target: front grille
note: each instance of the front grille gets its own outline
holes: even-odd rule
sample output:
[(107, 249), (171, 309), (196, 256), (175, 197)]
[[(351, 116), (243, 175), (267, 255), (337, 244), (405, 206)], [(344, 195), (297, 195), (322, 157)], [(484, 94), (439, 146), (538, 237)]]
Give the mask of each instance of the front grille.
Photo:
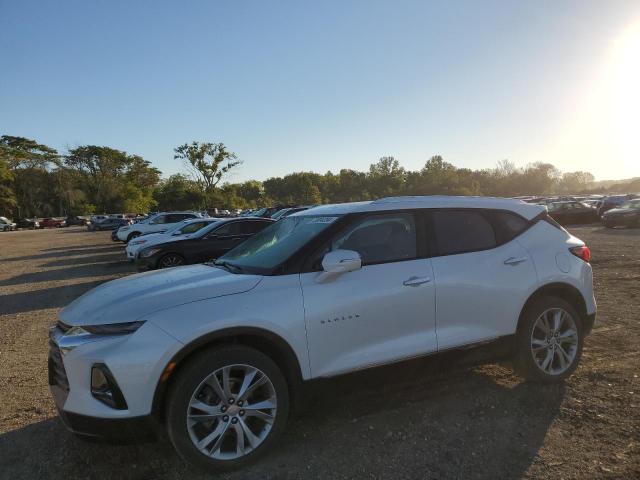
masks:
[(61, 388), (67, 393), (69, 390), (69, 385), (68, 380), (64, 366), (60, 349), (52, 340), (49, 341), (50, 349), (48, 363), (49, 385), (53, 386), (57, 386)]

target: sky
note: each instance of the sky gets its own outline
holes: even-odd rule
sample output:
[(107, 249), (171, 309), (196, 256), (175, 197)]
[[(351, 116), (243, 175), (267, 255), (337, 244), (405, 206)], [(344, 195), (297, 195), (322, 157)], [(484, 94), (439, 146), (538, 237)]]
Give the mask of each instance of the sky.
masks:
[(0, 134), (24, 136), (62, 150), (85, 144), (105, 145), (145, 157), (167, 175), (185, 170), (173, 156), (173, 147), (195, 140), (225, 143), (243, 162), (229, 181), (260, 180), (297, 171), (336, 172), (343, 168), (365, 170), (381, 156), (395, 156), (406, 169), (420, 169), (428, 158), (437, 154), (460, 168), (491, 168), (504, 158), (521, 167), (536, 161), (550, 162), (563, 171), (588, 170), (600, 180), (640, 176), (640, 0), (514, 1), (276, 1), (60, 1), (0, 0)]

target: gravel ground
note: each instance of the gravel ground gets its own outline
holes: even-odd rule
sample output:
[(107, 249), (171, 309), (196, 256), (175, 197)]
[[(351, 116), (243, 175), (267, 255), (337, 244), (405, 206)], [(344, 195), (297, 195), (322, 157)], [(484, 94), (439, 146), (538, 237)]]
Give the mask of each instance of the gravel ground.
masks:
[[(232, 479), (445, 478), (640, 478), (640, 351), (638, 347), (640, 311), (640, 230), (606, 230), (598, 226), (570, 229), (592, 247), (599, 315), (595, 330), (587, 340), (580, 368), (563, 386), (541, 386), (522, 383), (507, 367), (497, 363), (469, 364), (469, 356), (428, 358), (313, 383), (308, 388), (308, 405), (291, 421), (285, 436), (272, 454), (249, 468), (216, 477)], [(57, 417), (47, 386), (47, 327), (55, 321), (57, 311), (79, 295), (102, 282), (134, 272), (125, 261), (122, 245), (111, 243), (108, 232), (91, 233), (79, 228), (53, 230), (9, 232), (0, 235), (0, 478), (15, 479), (53, 478), (132, 479), (212, 478), (188, 468), (165, 442), (134, 446), (114, 446), (86, 443), (69, 435)]]

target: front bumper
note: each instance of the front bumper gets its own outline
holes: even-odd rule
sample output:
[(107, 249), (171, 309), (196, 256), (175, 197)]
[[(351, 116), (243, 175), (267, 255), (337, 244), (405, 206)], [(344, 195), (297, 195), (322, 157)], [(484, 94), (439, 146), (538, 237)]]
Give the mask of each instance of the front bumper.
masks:
[[(151, 417), (154, 394), (165, 366), (183, 345), (150, 322), (146, 322), (139, 330), (132, 334), (112, 336), (91, 336), (87, 338), (69, 337), (58, 326), (50, 330), (49, 382), (52, 395), (61, 418), (69, 430), (81, 436), (91, 439), (122, 442), (151, 440), (156, 437), (155, 420)], [(91, 395), (91, 368), (98, 363), (106, 364), (113, 375), (127, 403), (125, 410), (113, 408)]]
[(128, 444), (152, 442), (158, 439), (162, 434), (158, 422), (150, 415), (120, 419), (109, 419), (87, 416), (59, 410), (59, 415), (65, 426), (69, 431), (86, 440), (116, 444)]
[(619, 215), (621, 216), (615, 215), (617, 216), (605, 216), (601, 219), (605, 225), (609, 227), (622, 226), (631, 226), (633, 223), (638, 221), (638, 216), (625, 216)]
[(160, 259), (153, 255), (150, 257), (141, 257), (138, 253), (134, 260), (138, 271), (142, 271), (153, 270), (158, 268), (158, 261)]

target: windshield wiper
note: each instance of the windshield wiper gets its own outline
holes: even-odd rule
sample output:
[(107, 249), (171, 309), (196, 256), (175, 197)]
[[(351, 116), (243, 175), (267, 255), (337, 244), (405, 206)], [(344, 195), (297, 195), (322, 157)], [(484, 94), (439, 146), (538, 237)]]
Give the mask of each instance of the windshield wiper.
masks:
[(242, 273), (243, 269), (239, 266), (231, 263), (227, 261), (214, 261), (213, 265), (221, 267), (232, 273)]

